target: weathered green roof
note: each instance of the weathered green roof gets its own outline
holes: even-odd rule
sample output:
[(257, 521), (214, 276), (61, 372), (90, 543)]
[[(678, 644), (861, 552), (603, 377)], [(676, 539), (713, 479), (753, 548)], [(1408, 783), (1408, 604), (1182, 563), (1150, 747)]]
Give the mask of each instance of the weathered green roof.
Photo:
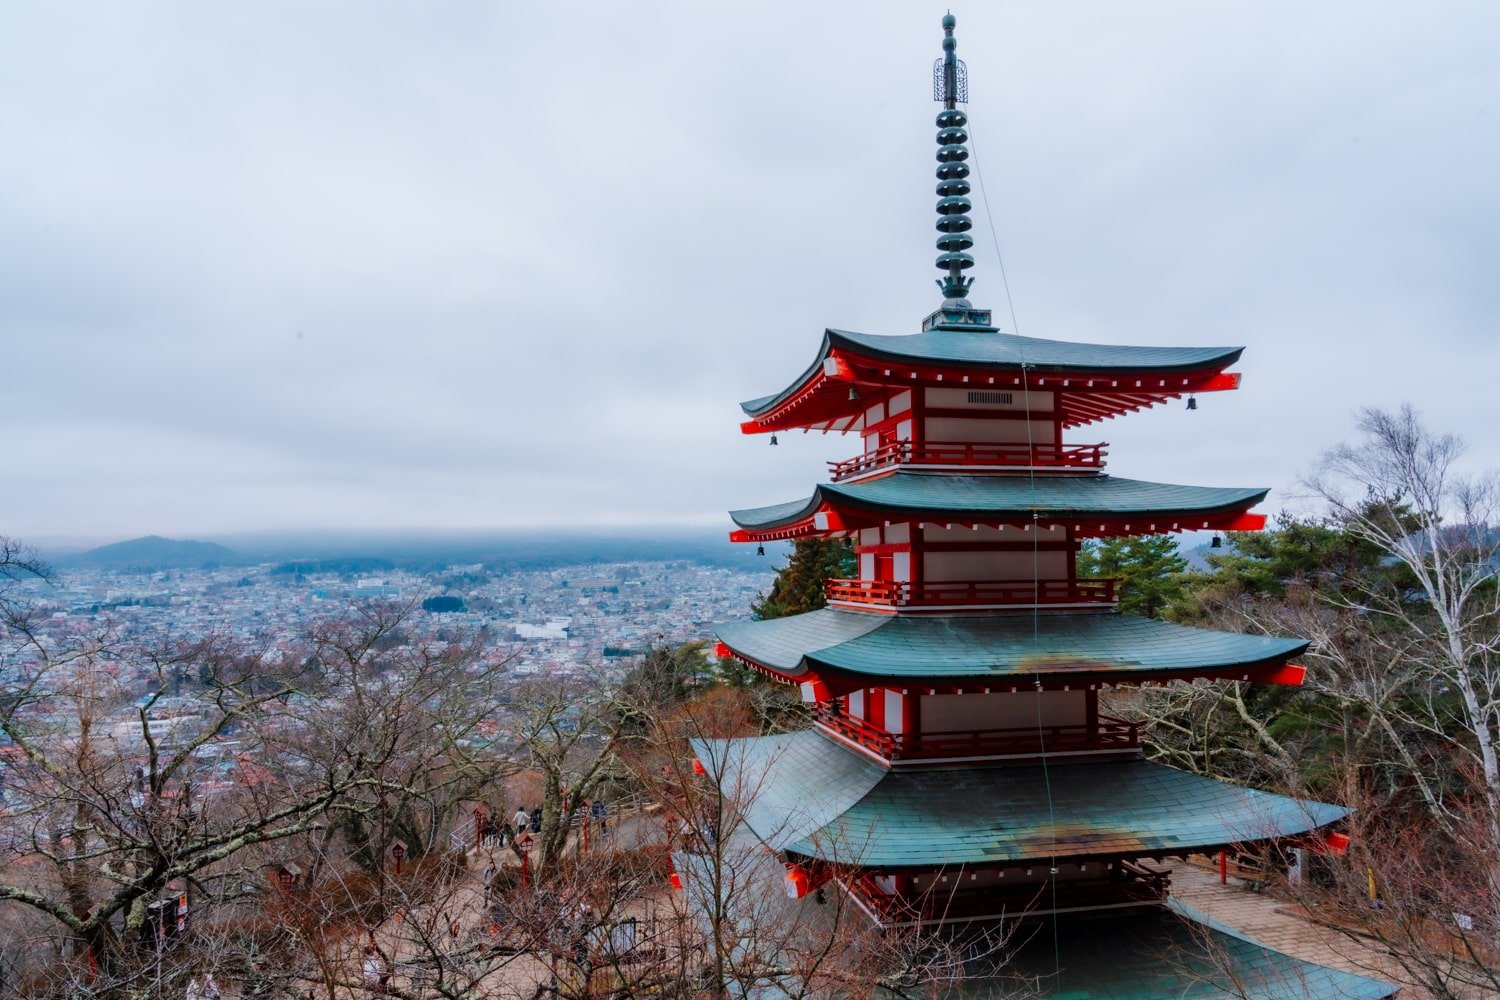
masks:
[(791, 676), (830, 668), (858, 676), (900, 679), (1054, 677), (1061, 675), (1149, 679), (1151, 675), (1244, 668), (1282, 663), (1306, 650), (1306, 640), (1240, 634), (1193, 628), (1111, 612), (1000, 613), (984, 615), (891, 615), (826, 608), (786, 618), (716, 625), (715, 633), (734, 653)]
[(1239, 359), (1243, 347), (1178, 348), (1088, 344), (1038, 339), (996, 332), (937, 330), (898, 336), (874, 335), (828, 329), (825, 333), (817, 357), (807, 371), (783, 391), (742, 403), (742, 407), (749, 416), (760, 415), (788, 397), (817, 373), (832, 350), (839, 347), (872, 357), (923, 364), (942, 364), (1017, 369), (1024, 364), (1034, 371), (1048, 373), (1106, 374), (1119, 371), (1165, 373), (1221, 370)]
[(1057, 1000), (1218, 1000), (1232, 997), (1241, 1000), (1380, 1000), (1397, 992), (1391, 983), (1303, 961), (1270, 948), (1174, 899), (1165, 906), (1114, 914), (1063, 918), (1028, 935), (1017, 935), (1018, 949), (1010, 955), (1002, 976), (983, 982), (966, 981), (958, 995), (970, 1000), (1016, 996), (1020, 983), (1041, 984), (1040, 995)]
[[(1275, 950), (1177, 900), (1169, 898), (1164, 905), (1064, 916), (1014, 934), (1002, 956), (981, 945), (946, 1000), (1009, 1000), (1019, 995), (1066, 1000), (1383, 1000), (1398, 989), (1389, 983), (1301, 960)], [(802, 942), (813, 948), (829, 935), (843, 910), (817, 904), (811, 896), (795, 901), (785, 896), (782, 864), (756, 845), (741, 845), (734, 836), (719, 862), (710, 854), (675, 853), (671, 861), (684, 882), (683, 902), (706, 931), (715, 919), (742, 935), (734, 946), (737, 953), (755, 953), (765, 965), (794, 969), (799, 965), (785, 950)], [(790, 972), (786, 976), (760, 978), (750, 991), (737, 982), (728, 983), (730, 995), (775, 1000), (806, 995), (807, 983)]]
[(711, 774), (732, 788), (754, 788), (744, 812), (747, 825), (768, 845), (798, 855), (879, 869), (928, 869), (948, 865), (1022, 864), (1056, 859), (1163, 856), (1199, 852), (1233, 844), (1303, 834), (1343, 818), (1348, 811), (1337, 806), (1286, 797), (1213, 780), (1136, 758), (1011, 766), (973, 766), (889, 770), (813, 730), (783, 735), (727, 741), (694, 741), (694, 749)]
[(1167, 517), (1204, 516), (1245, 510), (1264, 499), (1267, 489), (1203, 487), (1152, 483), (1099, 474), (1077, 476), (971, 475), (913, 471), (900, 471), (880, 477), (846, 483), (820, 484), (807, 500), (729, 512), (742, 529), (767, 529), (789, 524), (812, 515), (826, 502), (884, 512), (897, 512), (930, 519), (1018, 515), (1041, 511), (1053, 520), (1099, 516), (1161, 515)]

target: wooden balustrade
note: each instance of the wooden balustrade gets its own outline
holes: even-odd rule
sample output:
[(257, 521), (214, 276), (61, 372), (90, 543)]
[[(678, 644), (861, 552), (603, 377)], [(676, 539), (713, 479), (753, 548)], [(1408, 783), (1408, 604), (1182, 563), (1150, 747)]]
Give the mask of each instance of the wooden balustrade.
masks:
[(995, 756), (1046, 752), (1093, 751), (1134, 749), (1140, 746), (1139, 724), (1100, 715), (1096, 725), (1063, 725), (958, 731), (927, 732), (907, 734), (889, 732), (835, 709), (831, 702), (816, 706), (813, 713), (817, 723), (869, 749), (888, 760), (916, 760), (940, 758)]
[[(872, 874), (853, 879), (849, 886), (881, 920), (894, 923), (991, 917), (1003, 914), (1012, 919), (1069, 909), (1138, 903), (1156, 903), (1170, 893), (1170, 870), (1155, 870), (1123, 858), (1112, 862), (1097, 876), (1060, 879), (1045, 893), (1039, 891), (1044, 883), (1023, 879), (1011, 884), (993, 882), (970, 889), (959, 876), (951, 883), (921, 884), (902, 896), (885, 893)], [(962, 876), (963, 868), (954, 874)]]
[(900, 465), (937, 465), (979, 469), (990, 468), (1094, 469), (1102, 467), (1107, 450), (1106, 443), (1084, 445), (964, 443), (896, 441), (847, 460), (828, 463), (833, 482), (884, 468)]
[(1111, 578), (1100, 579), (980, 581), (927, 581), (921, 582), (850, 579), (829, 579), (825, 590), (828, 602), (887, 607), (966, 607), (1089, 604), (1115, 604), (1119, 580)]

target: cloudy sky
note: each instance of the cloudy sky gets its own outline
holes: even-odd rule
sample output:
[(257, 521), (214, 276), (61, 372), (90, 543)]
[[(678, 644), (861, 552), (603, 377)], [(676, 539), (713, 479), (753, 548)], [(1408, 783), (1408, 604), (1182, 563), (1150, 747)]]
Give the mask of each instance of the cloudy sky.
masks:
[[(305, 529), (724, 524), (723, 509), (795, 499), (853, 439), (742, 437), (737, 401), (780, 389), (810, 361), (824, 327), (910, 333), (934, 306), (931, 61), (939, 54), (941, 3), (307, 3), (252, 3), (8, 4), (0, 8), (0, 361), (3, 370), (0, 532), (37, 541)], [(1488, 3), (1036, 2), (956, 7), (977, 156), (997, 234), (980, 222), (973, 299), (1011, 322), (995, 250), (1003, 251), (1020, 333), (1061, 340), (1246, 346), (1243, 390), (1083, 429), (1073, 440), (1112, 442), (1113, 473), (1150, 480), (1275, 487), (1274, 511), (1325, 447), (1349, 436), (1358, 407), (1413, 402), (1434, 427), (1465, 432), (1476, 464), (1498, 467), (1500, 266), (1500, 6)]]

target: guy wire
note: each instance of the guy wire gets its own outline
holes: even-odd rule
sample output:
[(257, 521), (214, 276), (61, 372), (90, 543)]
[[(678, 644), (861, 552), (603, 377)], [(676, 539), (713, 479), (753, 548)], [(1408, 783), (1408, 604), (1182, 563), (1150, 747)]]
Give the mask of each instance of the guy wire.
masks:
[[(1010, 313), (1021, 370), (1028, 456), (1028, 485), (1031, 513), (1033, 596), (1032, 608), (1033, 648), (1039, 648), (1040, 586), (1039, 544), (1040, 526), (1040, 511), (1037, 505), (1036, 460), (1029, 380), (1029, 365), (1025, 359), (1025, 346), (1020, 334), (1013, 300), (979, 160), (971, 121), (969, 128), (969, 136), (977, 179)], [(1042, 707), (1044, 689), (1039, 672), (1034, 674), (1037, 732), (1042, 775), (1047, 800), (1050, 839), (1049, 860), (1054, 961), (1054, 978), (1061, 972), (1057, 879), (1058, 873), (1055, 810), (1051, 786)], [(1053, 405), (1053, 420), (1058, 418), (1057, 408)]]

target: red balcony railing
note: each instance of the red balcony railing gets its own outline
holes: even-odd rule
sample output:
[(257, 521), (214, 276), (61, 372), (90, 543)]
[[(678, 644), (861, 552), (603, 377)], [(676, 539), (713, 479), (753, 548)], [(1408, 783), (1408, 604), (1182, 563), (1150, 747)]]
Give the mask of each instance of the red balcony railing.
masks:
[(905, 464), (974, 467), (1092, 469), (1101, 468), (1108, 444), (1079, 445), (963, 443), (897, 441), (845, 461), (828, 463), (833, 482), (886, 467)]
[(913, 582), (852, 579), (829, 579), (824, 591), (829, 602), (894, 608), (1022, 606), (1115, 603), (1118, 580), (1113, 578), (1070, 580), (968, 581), (947, 581)]
[(826, 703), (817, 707), (813, 714), (819, 724), (873, 751), (888, 760), (916, 760), (940, 758), (994, 756), (1048, 752), (1092, 751), (1136, 749), (1140, 746), (1139, 724), (1100, 715), (1096, 725), (1062, 725), (964, 731), (925, 732), (909, 734), (891, 733), (849, 716)]
[(847, 883), (857, 896), (884, 922), (897, 923), (994, 918), (1003, 915), (1010, 919), (1044, 915), (1060, 910), (1157, 903), (1169, 895), (1171, 870), (1155, 870), (1140, 863), (1124, 859), (1093, 867), (1101, 875), (1075, 876), (1040, 882), (1024, 879), (972, 887), (962, 876), (964, 869), (942, 873), (953, 881), (922, 878), (903, 895), (892, 895), (883, 890), (874, 875), (861, 875)]

